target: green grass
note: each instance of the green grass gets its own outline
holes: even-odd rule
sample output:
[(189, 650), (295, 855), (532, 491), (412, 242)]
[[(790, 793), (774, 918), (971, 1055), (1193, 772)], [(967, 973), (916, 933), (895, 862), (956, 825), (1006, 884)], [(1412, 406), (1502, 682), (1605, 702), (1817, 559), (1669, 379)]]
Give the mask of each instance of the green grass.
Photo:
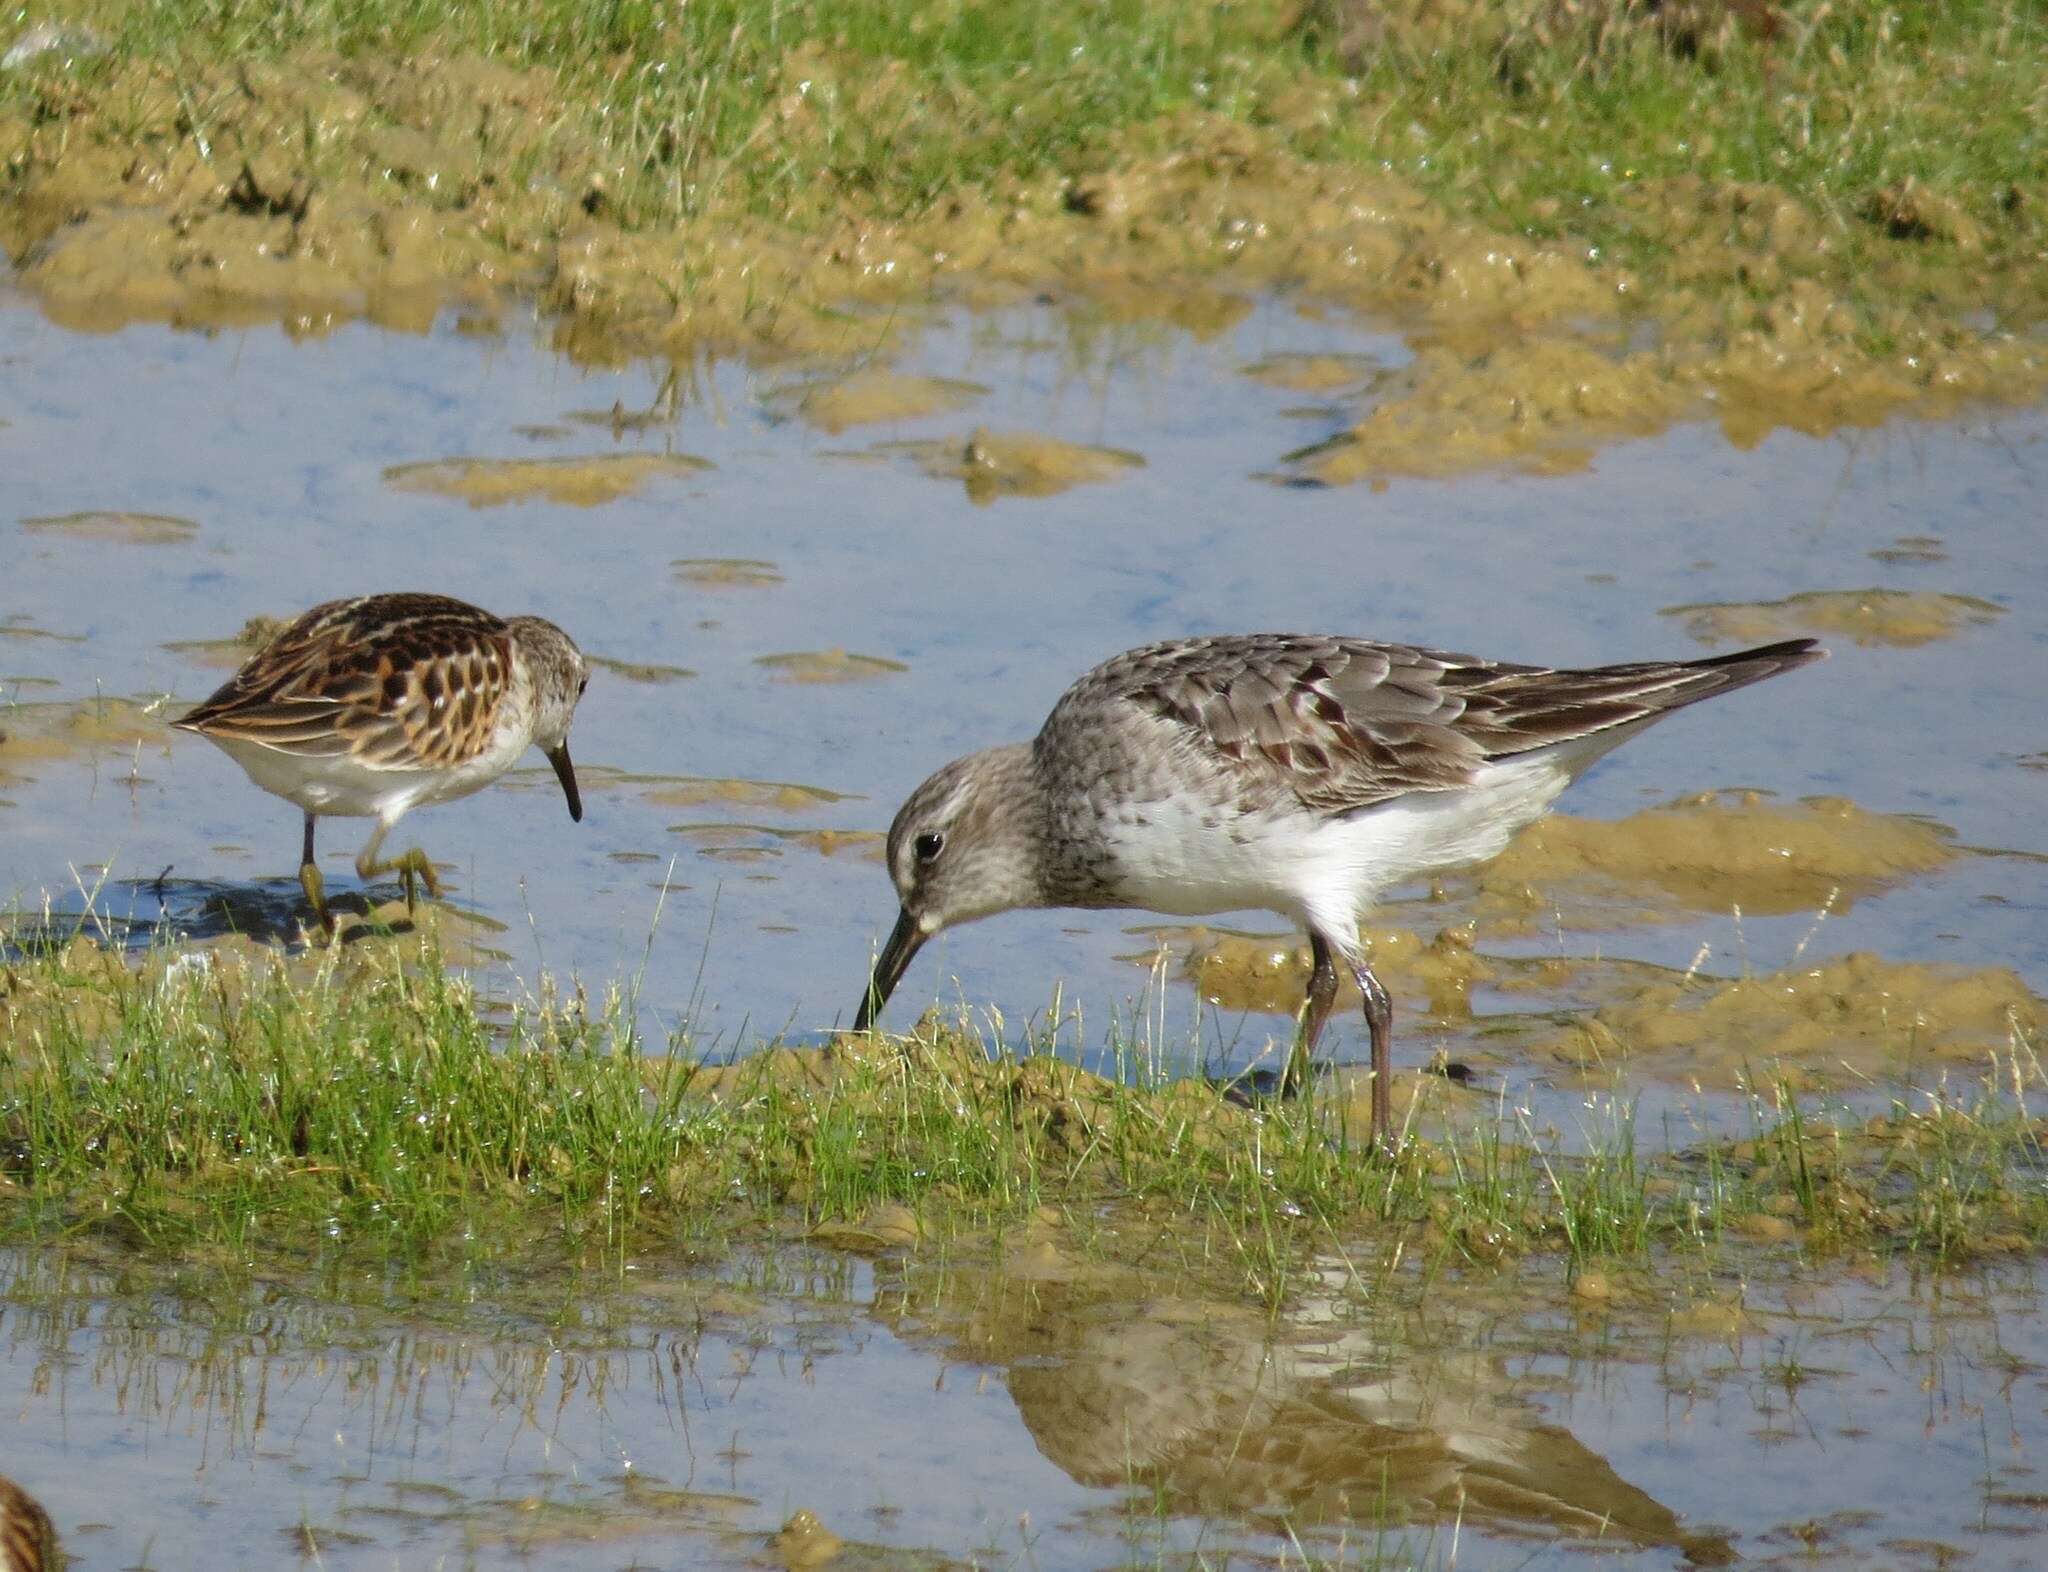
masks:
[(808, 1232), (881, 1245), (1011, 1226), (1050, 1206), (1102, 1239), (1123, 1231), (1232, 1273), (1255, 1298), (1282, 1301), (1301, 1251), (1337, 1242), (1369, 1262), (1422, 1253), (1456, 1264), (1553, 1251), (1570, 1264), (1641, 1261), (1673, 1248), (1707, 1255), (1753, 1235), (1809, 1252), (1867, 1248), (1947, 1259), (2034, 1246), (2048, 1231), (2038, 1131), (2021, 1097), (1989, 1089), (1904, 1102), (1872, 1126), (1781, 1100), (1746, 1141), (1707, 1141), (1666, 1156), (1643, 1152), (1627, 1110), (1617, 1110), (1579, 1156), (1535, 1139), (1514, 1115), (1481, 1110), (1389, 1161), (1369, 1153), (1340, 1108), (1316, 1099), (1253, 1116), (1195, 1081), (1102, 1080), (1048, 1055), (991, 1058), (960, 1032), (923, 1030), (912, 1039), (766, 1052), (736, 1067), (699, 1068), (684, 1045), (646, 1055), (621, 995), (592, 1008), (547, 992), (510, 1011), (493, 1006), (423, 947), (366, 943), (331, 961), (282, 963), (251, 949), (150, 957), (139, 968), (82, 941), (7, 965), (0, 1029), (0, 1242), (99, 1232), (164, 1252), (198, 1244), (307, 1261), (365, 1252), (397, 1259), (516, 1246), (616, 1263), (652, 1241)]
[[(657, 233), (743, 214), (803, 235), (914, 219), (985, 231), (1015, 205), (1044, 207), (1096, 169), (1200, 170), (1224, 199), (1235, 181), (1312, 180), (1318, 170), (1397, 175), (1462, 219), (1567, 245), (1600, 268), (1630, 267), (1661, 283), (1770, 295), (1789, 277), (1814, 276), (1851, 301), (1986, 303), (2020, 320), (2041, 308), (2048, 229), (2048, 14), (2029, 0), (1932, 0), (1881, 7), (1786, 0), (1772, 37), (1721, 25), (1679, 44), (1617, 0), (1433, 7), (1387, 0), (1198, 4), (1153, 0), (843, 0), (830, 4), (767, 0), (541, 0), (485, 4), (317, 0), (281, 7), (252, 0), (62, 0), (53, 10), (104, 30), (114, 49), (68, 76), (36, 69), (0, 78), (0, 152), (19, 187), (98, 137), (163, 157), (194, 148), (227, 180), (249, 158), (329, 191), (389, 169), (388, 121), (472, 152), (494, 181), (395, 174), (409, 198), (498, 227), (514, 249), (596, 212), (629, 231)], [(532, 100), (482, 111), (404, 72), (441, 54), (479, 55), (551, 78)], [(335, 121), (316, 87), (331, 57), (372, 104), (362, 123)], [(1198, 203), (1172, 228), (1200, 236)], [(1219, 262), (1233, 252), (1222, 232), (1206, 238)], [(1783, 200), (1806, 217), (1772, 227)], [(1361, 21), (1388, 19), (1361, 43)]]

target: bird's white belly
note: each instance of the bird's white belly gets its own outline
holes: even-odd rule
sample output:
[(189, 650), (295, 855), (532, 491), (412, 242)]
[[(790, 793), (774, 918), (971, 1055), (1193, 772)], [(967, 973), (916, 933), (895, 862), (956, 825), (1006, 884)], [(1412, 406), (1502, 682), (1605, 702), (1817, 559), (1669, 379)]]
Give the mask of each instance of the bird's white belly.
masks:
[(414, 806), (457, 798), (475, 792), (505, 771), (524, 747), (507, 752), (503, 743), (459, 767), (446, 770), (373, 768), (350, 756), (312, 757), (291, 754), (234, 739), (214, 738), (260, 787), (312, 813), (329, 816), (378, 817), (390, 822)]
[(1235, 816), (1193, 808), (1174, 798), (1146, 804), (1142, 810), (1103, 827), (1113, 858), (1113, 884), (1122, 903), (1172, 915), (1197, 916), (1242, 909), (1297, 910), (1292, 875), (1305, 855), (1317, 821), (1304, 813)]
[(1114, 859), (1114, 881), (1119, 897), (1128, 904), (1172, 915), (1197, 916), (1242, 909), (1267, 909), (1344, 932), (1387, 888), (1435, 872), (1484, 860), (1500, 852), (1514, 833), (1544, 812), (1576, 772), (1546, 753), (1486, 766), (1472, 785), (1453, 791), (1412, 793), (1346, 817), (1334, 818), (1293, 806), (1257, 814), (1233, 814), (1184, 799), (1152, 801), (1102, 827)]

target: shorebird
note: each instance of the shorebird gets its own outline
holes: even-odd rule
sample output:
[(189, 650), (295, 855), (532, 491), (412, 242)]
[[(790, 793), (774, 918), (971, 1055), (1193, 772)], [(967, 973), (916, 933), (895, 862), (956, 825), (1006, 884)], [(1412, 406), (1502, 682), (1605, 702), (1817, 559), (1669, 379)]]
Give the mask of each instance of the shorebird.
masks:
[(6, 1477), (0, 1475), (0, 1572), (54, 1572), (60, 1565), (53, 1523), (41, 1505)]
[(1339, 959), (1360, 986), (1371, 1041), (1373, 1132), (1383, 1142), (1390, 1128), (1391, 1003), (1358, 942), (1359, 917), (1388, 886), (1494, 856), (1600, 756), (1673, 710), (1824, 658), (1813, 640), (1793, 640), (1718, 657), (1565, 671), (1350, 637), (1257, 634), (1177, 640), (1130, 650), (1088, 672), (1059, 699), (1034, 742), (991, 748), (948, 763), (914, 791), (893, 819), (886, 857), (901, 909), (855, 1012), (854, 1031), (869, 1030), (918, 949), (942, 928), (1020, 907), (1136, 908), (1189, 917), (1257, 907), (1285, 915), (1307, 928), (1314, 964), (1281, 1087), (1298, 1088), (1335, 1001)]
[(417, 846), (391, 861), (378, 860), (384, 838), (409, 808), (472, 794), (504, 773), (532, 743), (540, 746), (560, 779), (572, 821), (583, 813), (566, 739), (572, 718), (589, 677), (577, 645), (555, 624), (531, 615), (505, 619), (459, 600), (431, 594), (395, 593), (332, 601), (306, 611), (259, 651), (207, 700), (172, 723), (220, 745), (260, 787), (297, 805), (305, 816), (300, 882), (326, 934), (336, 931), (314, 855), (315, 820), (322, 815), (374, 817), (378, 822), (354, 864), (362, 880), (397, 871), (410, 909), (416, 880), (437, 898), (441, 888), (432, 864)]

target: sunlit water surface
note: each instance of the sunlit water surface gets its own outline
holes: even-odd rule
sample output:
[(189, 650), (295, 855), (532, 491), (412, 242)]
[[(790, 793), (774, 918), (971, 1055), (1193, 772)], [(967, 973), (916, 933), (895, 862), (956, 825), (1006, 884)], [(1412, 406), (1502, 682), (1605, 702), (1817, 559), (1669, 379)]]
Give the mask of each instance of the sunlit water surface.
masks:
[[(2038, 411), (1731, 447), (1711, 425), (1606, 450), (1586, 474), (1296, 490), (1270, 479), (1281, 454), (1343, 425), (1342, 407), (1240, 374), (1274, 352), (1339, 350), (1391, 365), (1407, 355), (1400, 337), (1266, 302), (1209, 342), (1051, 308), (931, 322), (906, 366), (986, 387), (965, 411), (825, 433), (795, 414), (795, 374), (722, 363), (681, 368), (672, 420), (579, 420), (654, 406), (662, 370), (583, 371), (549, 351), (537, 330), (402, 337), (363, 327), (296, 344), (277, 332), (66, 334), (21, 305), (0, 312), (0, 463), (7, 477), (0, 615), (0, 697), (11, 704), (121, 696), (178, 707), (211, 691), (235, 654), (182, 649), (331, 596), (406, 586), (554, 617), (599, 657), (653, 668), (656, 681), (601, 668), (575, 723), (589, 813), (573, 826), (537, 753), (511, 783), (405, 822), (448, 870), (455, 899), (503, 929), (479, 934), (522, 977), (545, 968), (599, 982), (639, 969), (648, 1023), (721, 1053), (846, 1022), (895, 904), (875, 840), (910, 787), (954, 754), (1031, 734), (1066, 683), (1101, 657), (1147, 639), (1204, 630), (1350, 631), (1559, 664), (1706, 653), (1670, 607), (1882, 586), (1970, 597), (1990, 607), (1948, 636), (1906, 648), (1833, 637), (1830, 663), (1687, 713), (1630, 742), (1565, 798), (1570, 812), (1608, 818), (1705, 788), (1753, 787), (1933, 818), (1969, 845), (2033, 855), (1968, 859), (1828, 917), (1723, 912), (1550, 946), (1734, 973), (1865, 948), (1894, 959), (2015, 967), (2038, 992), (2048, 973), (2039, 861), (2048, 848), (2047, 580), (2038, 564), (2048, 416)], [(292, 926), (298, 818), (200, 738), (48, 759), (6, 782), (0, 896), (151, 921), (164, 903), (191, 928), (221, 889), (268, 898), (277, 930)], [(1199, 1015), (1185, 983), (1151, 994), (1143, 913), (1019, 913), (946, 933), (920, 956), (889, 1017), (904, 1024), (933, 999), (998, 1009), (1013, 1040), (1059, 996), (1071, 1046), (1099, 1051), (1116, 1016), (1186, 1043)], [(392, 484), (394, 467), (457, 458), (619, 453), (687, 454), (711, 463), (594, 507), (538, 499), (485, 506)], [(1132, 450), (1145, 465), (1056, 495), (975, 502), (959, 481), (932, 478), (896, 446), (920, 438), (960, 444), (977, 423)], [(25, 523), (95, 510), (165, 515), (193, 526), (136, 541)], [(1208, 1012), (1201, 1040), (1223, 1058), (1286, 1029), (1278, 1018)], [(842, 680), (802, 681), (764, 656), (842, 651), (888, 663)], [(366, 820), (322, 822), (330, 887), (347, 891)], [(1364, 1046), (1350, 1019), (1330, 1045), (1341, 1059)]]
[[(355, 327), (303, 344), (275, 332), (66, 334), (18, 303), (0, 310), (0, 702), (182, 705), (210, 691), (234, 656), (188, 647), (342, 593), (418, 587), (554, 617), (604, 660), (573, 734), (590, 811), (572, 826), (545, 765), (404, 825), (446, 868), (492, 991), (571, 972), (597, 985), (638, 971), (644, 1024), (720, 1054), (846, 1021), (894, 904), (874, 843), (904, 793), (953, 754), (1030, 734), (1073, 675), (1130, 643), (1200, 630), (1350, 631), (1557, 664), (1705, 653), (1672, 607), (1880, 587), (1981, 601), (1950, 635), (1909, 646), (1834, 636), (1828, 664), (1674, 719), (1618, 751), (1565, 804), (1609, 819), (1706, 788), (1753, 787), (1930, 818), (1984, 851), (1840, 909), (1740, 913), (1501, 941), (1499, 953), (1620, 956), (1732, 975), (1858, 951), (2048, 977), (2040, 859), (2048, 850), (2048, 582), (2038, 565), (2048, 417), (2038, 410), (1733, 448), (1709, 425), (1603, 451), (1588, 473), (1314, 490), (1275, 484), (1280, 456), (1345, 424), (1344, 406), (1239, 375), (1272, 353), (1337, 351), (1397, 365), (1402, 338), (1270, 301), (1208, 341), (1051, 307), (924, 324), (906, 367), (983, 386), (961, 411), (827, 433), (800, 417), (789, 374), (724, 363), (684, 367), (654, 420), (578, 419), (659, 406), (664, 369), (579, 370), (527, 326), (406, 338)], [(240, 1310), (122, 1284), (49, 1253), (6, 1256), (0, 1338), (0, 1466), (40, 1491), (86, 1565), (634, 1566), (758, 1563), (777, 1524), (806, 1507), (842, 1537), (1006, 1566), (1148, 1565), (1195, 1546), (1280, 1554), (1286, 1523), (1355, 1557), (1393, 1520), (1400, 1554), (1444, 1565), (1524, 1565), (1605, 1512), (1625, 1526), (1598, 1538), (1629, 1564), (1666, 1565), (1728, 1545), (1763, 1563), (2018, 1567), (2041, 1561), (2044, 1330), (2032, 1280), (1915, 1283), (1899, 1273), (1758, 1299), (1751, 1321), (1712, 1333), (1361, 1305), (1336, 1267), (1275, 1326), (1222, 1307), (984, 1283), (1004, 1314), (970, 1313), (900, 1263), (771, 1257), (559, 1319), (418, 1324), (320, 1306), (286, 1289)], [(290, 929), (299, 824), (202, 740), (50, 749), (0, 782), (0, 893), (17, 913), (202, 935), (237, 920)], [(1063, 1050), (1099, 1055), (1113, 1026), (1225, 1063), (1286, 1032), (1284, 1017), (1203, 1008), (1170, 967), (1153, 983), (1143, 914), (1018, 913), (944, 935), (921, 956), (889, 1016), (902, 1025), (934, 999), (971, 1006), (1015, 1041), (1059, 999)], [(696, 457), (599, 506), (535, 499), (487, 506), (393, 484), (404, 464), (629, 452)], [(1055, 495), (979, 501), (900, 444), (962, 445), (977, 424), (1133, 451), (1145, 464)], [(1509, 1063), (1508, 1089), (1568, 1130), (1585, 1089)], [(327, 822), (329, 888), (348, 890), (361, 825)], [(38, 522), (99, 509), (185, 522), (84, 528)], [(1649, 1110), (1693, 1117), (1684, 1087), (1621, 1087)], [(1350, 1019), (1330, 1041), (1340, 1060), (1365, 1047)], [(1480, 988), (1479, 1017), (1516, 1002)]]

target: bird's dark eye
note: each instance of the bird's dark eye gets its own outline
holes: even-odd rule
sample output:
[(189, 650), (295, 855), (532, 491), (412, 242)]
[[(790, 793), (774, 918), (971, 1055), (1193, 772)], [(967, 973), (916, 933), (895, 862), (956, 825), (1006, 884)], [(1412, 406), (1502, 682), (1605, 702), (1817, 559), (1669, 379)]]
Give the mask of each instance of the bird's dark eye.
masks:
[(586, 676), (579, 681), (578, 688), (579, 699), (587, 689), (589, 678)]
[(929, 863), (935, 860), (941, 852), (944, 842), (943, 837), (936, 833), (926, 833), (917, 837), (914, 843), (915, 855), (921, 863)]

